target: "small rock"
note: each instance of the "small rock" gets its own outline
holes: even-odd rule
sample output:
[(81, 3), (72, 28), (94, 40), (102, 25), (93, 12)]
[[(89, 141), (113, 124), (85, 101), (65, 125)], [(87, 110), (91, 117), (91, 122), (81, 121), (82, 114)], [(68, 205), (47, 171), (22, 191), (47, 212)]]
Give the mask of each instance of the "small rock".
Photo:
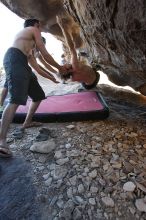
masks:
[(69, 160), (68, 156), (67, 158), (59, 159), (56, 161), (57, 164), (62, 165), (68, 162)]
[(49, 178), (45, 181), (45, 185), (48, 186), (50, 186), (52, 182), (52, 178), (51, 177)]
[(58, 203), (56, 203), (59, 208), (63, 208), (64, 206), (64, 201), (61, 199), (60, 199), (56, 202)]
[(112, 198), (108, 197), (104, 197), (103, 196), (102, 201), (106, 206), (110, 207), (114, 207), (114, 202)]
[(74, 205), (73, 201), (72, 200), (68, 200), (66, 203), (65, 205), (64, 203), (64, 209), (60, 211), (62, 212), (59, 213), (59, 217), (61, 217), (58, 219), (62, 219), (62, 218), (66, 220), (72, 219), (71, 218), (71, 216), (75, 206)]
[(75, 128), (75, 126), (73, 125), (69, 125), (65, 127), (71, 129)]
[(87, 173), (89, 172), (89, 168), (87, 167), (86, 166), (84, 170), (86, 174)]
[(52, 170), (52, 175), (54, 180), (60, 180), (61, 178), (61, 180), (66, 176), (68, 171), (67, 168), (60, 166), (58, 166), (56, 165), (54, 170)]
[(97, 174), (97, 170), (93, 170), (93, 171), (89, 173), (89, 176), (92, 178), (96, 178)]
[(69, 143), (68, 142), (65, 146), (65, 148), (68, 148), (66, 149), (71, 148), (71, 144)]
[(140, 199), (137, 199), (135, 203), (136, 206), (138, 210), (142, 212), (146, 212), (146, 200), (145, 202), (146, 199), (144, 198)]
[(89, 198), (89, 203), (92, 205), (96, 205), (96, 203), (95, 198)]
[(123, 188), (125, 191), (132, 192), (134, 191), (136, 187), (134, 183), (130, 181), (128, 182), (126, 182), (123, 186)]
[(44, 180), (47, 180), (49, 178), (50, 174), (50, 173), (43, 175)]
[(84, 192), (84, 188), (83, 184), (80, 184), (78, 187), (78, 191), (79, 193), (83, 193)]
[(92, 193), (97, 193), (98, 192), (98, 188), (93, 186), (91, 186), (90, 191)]
[(60, 151), (56, 151), (54, 157), (57, 159), (59, 159), (63, 157), (61, 150)]
[(134, 208), (130, 207), (129, 208), (129, 209), (132, 215), (133, 214), (134, 215), (136, 211), (135, 210)]
[(56, 184), (56, 187), (57, 189), (60, 188), (61, 185), (63, 181), (62, 180), (58, 180)]
[(31, 151), (41, 153), (46, 153), (44, 154), (52, 152), (56, 147), (56, 145), (54, 141), (50, 139), (49, 141), (47, 140), (48, 141), (37, 142), (33, 144), (30, 148)]
[(77, 181), (77, 176), (75, 175), (73, 176), (69, 179), (69, 180), (71, 184), (71, 185), (75, 186)]
[(68, 198), (72, 198), (73, 194), (73, 191), (71, 187), (68, 189), (67, 190), (67, 194)]
[(82, 214), (78, 208), (76, 207), (73, 212), (73, 219), (76, 220), (81, 220), (82, 218)]
[(84, 202), (84, 201), (80, 196), (76, 196), (75, 195), (74, 200), (77, 204), (83, 204)]

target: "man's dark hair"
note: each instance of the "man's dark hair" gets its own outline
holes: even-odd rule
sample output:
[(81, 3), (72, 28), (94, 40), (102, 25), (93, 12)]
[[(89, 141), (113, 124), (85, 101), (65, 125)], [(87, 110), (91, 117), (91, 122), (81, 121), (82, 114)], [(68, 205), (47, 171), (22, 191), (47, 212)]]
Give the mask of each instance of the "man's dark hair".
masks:
[(44, 44), (46, 44), (46, 40), (43, 36), (42, 39), (42, 40)]
[(29, 19), (25, 20), (24, 24), (24, 28), (27, 27), (34, 26), (36, 23), (39, 24), (39, 20), (35, 19)]

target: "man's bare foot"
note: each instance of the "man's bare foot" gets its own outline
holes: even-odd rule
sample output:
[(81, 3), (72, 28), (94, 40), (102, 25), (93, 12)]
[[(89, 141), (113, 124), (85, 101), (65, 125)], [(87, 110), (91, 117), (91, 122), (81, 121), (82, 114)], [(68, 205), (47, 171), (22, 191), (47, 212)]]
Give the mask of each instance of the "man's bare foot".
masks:
[(0, 146), (0, 157), (7, 158), (13, 157), (12, 156), (12, 152), (7, 148), (1, 145)]
[(26, 124), (28, 123), (24, 124), (23, 125), (23, 129), (28, 128), (35, 127), (39, 127), (43, 125), (43, 123), (39, 122), (37, 122), (33, 121), (33, 122)]

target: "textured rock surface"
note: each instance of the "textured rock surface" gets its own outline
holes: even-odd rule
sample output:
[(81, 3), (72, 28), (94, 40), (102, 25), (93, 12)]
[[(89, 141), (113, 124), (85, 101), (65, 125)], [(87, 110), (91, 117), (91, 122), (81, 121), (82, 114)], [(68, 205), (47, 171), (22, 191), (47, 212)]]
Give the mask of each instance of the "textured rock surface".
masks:
[(91, 1), (85, 0), (80, 1), (69, 1), (75, 3), (70, 4), (69, 8), (72, 8), (73, 15), (76, 17), (81, 27), (85, 42), (90, 54), (90, 58), (98, 62), (103, 68), (110, 80), (119, 85), (129, 85), (133, 87), (137, 87), (144, 82), (146, 82), (146, 50), (145, 52), (146, 44), (146, 21), (146, 14), (145, 12), (146, 4), (144, 0), (138, 1), (134, 0), (130, 1), (122, 0), (124, 1), (112, 0), (101, 1), (103, 0), (96, 1), (96, 0)]
[[(98, 0), (100, 1), (92, 0), (93, 1), (85, 0), (80, 1), (78, 0), (71, 1), (65, 0), (47, 0), (40, 1), (38, 0), (28, 0), (24, 1), (18, 0), (1, 0), (8, 8), (23, 18), (36, 17), (42, 21), (45, 30), (55, 35), (62, 35), (56, 23), (55, 15), (61, 12), (65, 13), (65, 9), (71, 15), (81, 28), (82, 37), (85, 43), (85, 48), (89, 55), (89, 60), (97, 62), (102, 66), (103, 70), (108, 76), (110, 80), (117, 84), (122, 86), (129, 85), (133, 87), (136, 87), (146, 82), (146, 16), (146, 2), (143, 0), (138, 1), (134, 0), (129, 1), (125, 0), (120, 1), (116, 0)], [(75, 31), (77, 26), (71, 25), (71, 28), (75, 34), (76, 41), (77, 34)]]

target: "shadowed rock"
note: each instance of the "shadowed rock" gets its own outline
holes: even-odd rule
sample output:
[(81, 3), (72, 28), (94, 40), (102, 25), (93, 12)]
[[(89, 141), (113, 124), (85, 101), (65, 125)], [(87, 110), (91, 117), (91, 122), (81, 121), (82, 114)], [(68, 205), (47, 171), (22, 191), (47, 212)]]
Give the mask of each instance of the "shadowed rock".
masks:
[(28, 163), (21, 158), (13, 158), (11, 159), (0, 159), (0, 219), (6, 220), (11, 219), (33, 219), (37, 220), (36, 219), (40, 220), (40, 206), (38, 206), (38, 204), (36, 200), (37, 196), (37, 191), (34, 185), (33, 184), (32, 179), (31, 168)]

